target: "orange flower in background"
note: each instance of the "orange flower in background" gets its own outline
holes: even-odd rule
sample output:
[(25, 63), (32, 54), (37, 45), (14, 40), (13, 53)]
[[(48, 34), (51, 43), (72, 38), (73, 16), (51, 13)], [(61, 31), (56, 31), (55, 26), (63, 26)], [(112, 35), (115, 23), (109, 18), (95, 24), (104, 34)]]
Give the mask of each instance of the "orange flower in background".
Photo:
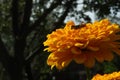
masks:
[(120, 35), (115, 33), (120, 31), (119, 27), (117, 24), (113, 24), (107, 19), (102, 19), (104, 20), (94, 22), (92, 25), (92, 23), (88, 23), (83, 26), (85, 27), (75, 28), (74, 22), (72, 21), (67, 22), (66, 26), (62, 29), (62, 28), (52, 32), (52, 33), (47, 35), (47, 39), (44, 43), (44, 46), (49, 46), (43, 50), (50, 52), (51, 52), (48, 58), (47, 63), (49, 65), (50, 65), (52, 69), (55, 65), (57, 69), (61, 69), (65, 67), (72, 61), (74, 61), (79, 64), (83, 64), (87, 67), (90, 68), (94, 66), (96, 60), (99, 62), (103, 62), (104, 60), (109, 61), (110, 61), (113, 59), (113, 55), (112, 52), (115, 52), (120, 55), (120, 49), (119, 51), (120, 46), (119, 45), (120, 43), (116, 41), (120, 39)]
[(97, 74), (91, 79), (94, 80), (120, 80), (120, 71), (118, 72), (114, 72), (110, 74), (105, 74), (103, 75)]

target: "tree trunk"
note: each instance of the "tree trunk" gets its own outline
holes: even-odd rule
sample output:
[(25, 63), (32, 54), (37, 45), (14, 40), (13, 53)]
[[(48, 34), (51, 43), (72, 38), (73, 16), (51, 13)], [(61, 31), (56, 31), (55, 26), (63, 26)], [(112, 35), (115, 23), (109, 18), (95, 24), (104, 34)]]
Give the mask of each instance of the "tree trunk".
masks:
[(23, 80), (23, 76), (22, 71), (17, 71), (13, 70), (13, 72), (9, 73), (10, 75), (10, 80)]
[(23, 75), (24, 77), (23, 72), (24, 66), (23, 62), (20, 62), (18, 61), (14, 58), (15, 59), (11, 58), (13, 59), (9, 60), (7, 64), (4, 64), (5, 69), (8, 73), (10, 80), (23, 80)]

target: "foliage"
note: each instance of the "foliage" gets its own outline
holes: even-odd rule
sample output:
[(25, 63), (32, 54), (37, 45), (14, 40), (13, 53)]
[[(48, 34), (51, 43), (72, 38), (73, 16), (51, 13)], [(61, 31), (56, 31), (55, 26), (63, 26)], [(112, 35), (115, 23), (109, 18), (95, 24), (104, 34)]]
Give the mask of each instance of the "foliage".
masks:
[(120, 12), (120, 8), (119, 4), (120, 6), (119, 2), (120, 4), (120, 0), (113, 0), (115, 1), (111, 0), (84, 0), (83, 4), (84, 2), (84, 10), (86, 11), (90, 11), (95, 13), (96, 14), (96, 18), (100, 19), (106, 17), (107, 17), (113, 21), (120, 23), (120, 22), (116, 21), (120, 19), (120, 17), (118, 12)]

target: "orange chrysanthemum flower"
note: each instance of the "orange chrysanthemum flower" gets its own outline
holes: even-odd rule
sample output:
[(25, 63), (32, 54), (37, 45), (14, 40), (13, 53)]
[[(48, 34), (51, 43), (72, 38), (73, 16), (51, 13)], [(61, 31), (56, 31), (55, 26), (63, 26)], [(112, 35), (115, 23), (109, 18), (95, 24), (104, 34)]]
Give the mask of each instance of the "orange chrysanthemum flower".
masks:
[(113, 55), (112, 52), (115, 52), (120, 55), (120, 49), (119, 51), (120, 45), (119, 47), (119, 42), (116, 41), (120, 39), (120, 35), (115, 33), (117, 33), (120, 30), (118, 25), (117, 24), (113, 24), (107, 19), (102, 19), (104, 20), (94, 22), (93, 24), (91, 23), (87, 23), (84, 27), (78, 28), (74, 28), (75, 26), (74, 22), (72, 21), (67, 22), (66, 26), (62, 29), (57, 29), (57, 30), (52, 32), (52, 33), (47, 35), (47, 39), (44, 43), (44, 46), (48, 46), (48, 47), (44, 49), (51, 53), (48, 58), (47, 63), (49, 65), (50, 65), (52, 69), (55, 65), (58, 69), (61, 69), (65, 67), (73, 60), (77, 63), (79, 64), (83, 64), (87, 67), (90, 68), (94, 66), (96, 60), (99, 62), (103, 62), (104, 60), (109, 61), (110, 61), (113, 59)]
[(97, 74), (91, 79), (94, 80), (120, 80), (120, 72), (114, 72), (110, 74), (99, 75), (101, 74)]

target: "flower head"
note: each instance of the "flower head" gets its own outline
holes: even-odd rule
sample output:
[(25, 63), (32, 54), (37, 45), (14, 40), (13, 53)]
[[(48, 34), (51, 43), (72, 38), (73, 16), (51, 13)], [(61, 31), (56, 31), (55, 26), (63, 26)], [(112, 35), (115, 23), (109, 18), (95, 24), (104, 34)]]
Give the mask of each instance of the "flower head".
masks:
[(110, 74), (99, 75), (101, 74), (97, 74), (91, 79), (94, 80), (120, 80), (120, 72), (114, 72)]
[(102, 19), (104, 20), (93, 22), (95, 23), (87, 23), (82, 27), (76, 29), (75, 26), (74, 22), (72, 21), (67, 22), (66, 26), (62, 29), (62, 28), (52, 32), (52, 33), (47, 35), (47, 39), (44, 43), (44, 46), (48, 46), (48, 47), (44, 49), (51, 53), (48, 58), (47, 63), (49, 65), (50, 65), (52, 69), (55, 65), (58, 69), (61, 69), (65, 67), (72, 61), (74, 61), (79, 64), (84, 64), (85, 66), (90, 68), (94, 66), (96, 60), (99, 62), (103, 62), (104, 60), (109, 61), (110, 61), (113, 59), (113, 55), (112, 53), (113, 51), (120, 55), (119, 44), (120, 43), (116, 41), (120, 39), (120, 35), (115, 33), (117, 33), (120, 30), (118, 25), (117, 24), (113, 24), (107, 19)]

